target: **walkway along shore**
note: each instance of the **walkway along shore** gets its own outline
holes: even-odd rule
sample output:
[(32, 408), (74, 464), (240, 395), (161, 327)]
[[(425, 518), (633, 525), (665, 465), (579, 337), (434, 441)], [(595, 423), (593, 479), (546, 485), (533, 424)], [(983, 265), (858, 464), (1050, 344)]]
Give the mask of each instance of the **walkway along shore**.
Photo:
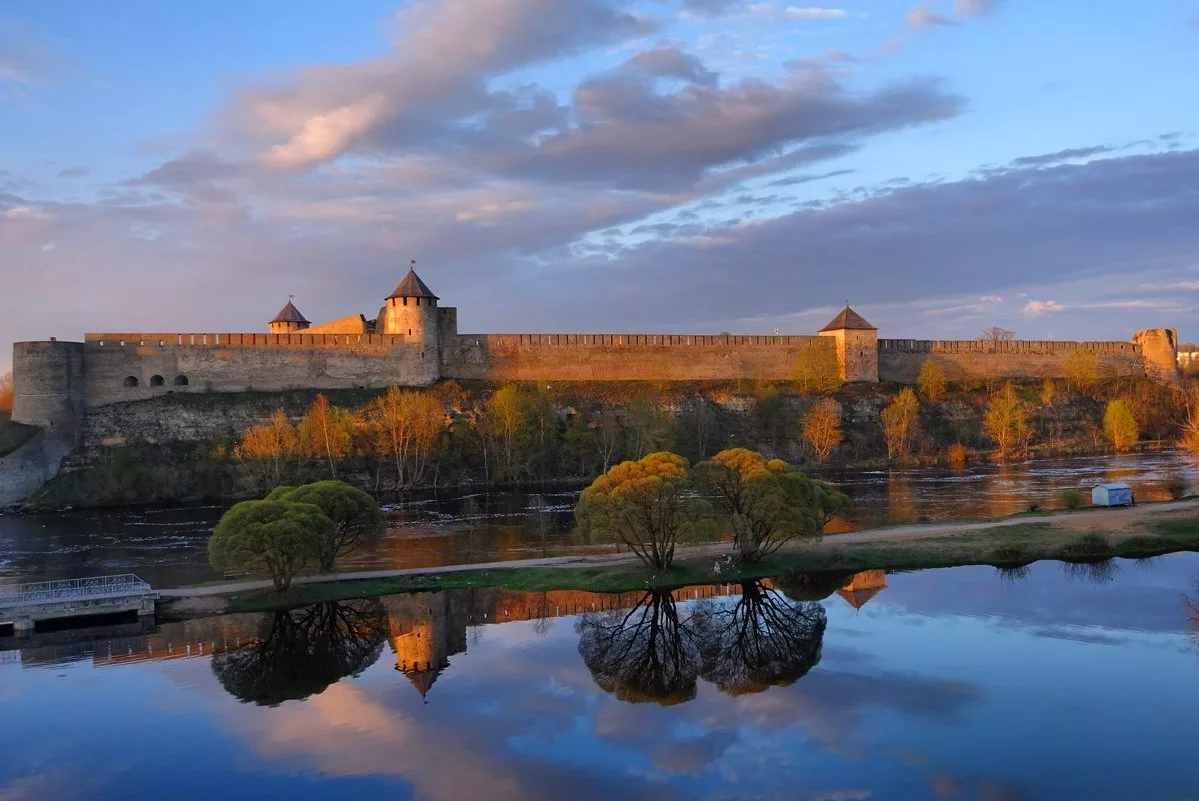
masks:
[[(1136, 538), (1139, 543), (1155, 534), (1154, 527), (1165, 521), (1195, 521), (1196, 534), (1169, 538), (1162, 536), (1158, 551), (1165, 552), (1199, 545), (1199, 497), (1178, 501), (1147, 503), (1128, 508), (1097, 508), (1036, 514), (1024, 514), (978, 522), (900, 524), (855, 532), (828, 535), (816, 541), (790, 543), (779, 551), (762, 569), (784, 570), (859, 569), (855, 557), (866, 555), (886, 563), (888, 552), (898, 557), (891, 567), (899, 569), (921, 565), (980, 563), (997, 546), (1012, 540), (1030, 547), (1027, 561), (1054, 556), (1032, 546), (1060, 546), (1085, 534), (1099, 534), (1118, 551), (1121, 543)], [(430, 589), (436, 588), (438, 575), (500, 572), (509, 573), (531, 569), (560, 569), (565, 589), (571, 584), (569, 571), (584, 568), (634, 566), (643, 571), (633, 554), (621, 553), (596, 555), (572, 555), (520, 560), (414, 568), (307, 575), (295, 578), (288, 596), (305, 597), (304, 587), (429, 576)], [(260, 594), (273, 588), (270, 580), (246, 580), (160, 590), (163, 600), (174, 599), (180, 608), (192, 606), (185, 601), (245, 594)], [(675, 558), (678, 564), (696, 565), (730, 550), (728, 542), (681, 546)], [(647, 586), (673, 577), (674, 569), (668, 575), (645, 580)], [(736, 580), (739, 572), (734, 572), (708, 580)], [(695, 580), (694, 570), (678, 579)]]

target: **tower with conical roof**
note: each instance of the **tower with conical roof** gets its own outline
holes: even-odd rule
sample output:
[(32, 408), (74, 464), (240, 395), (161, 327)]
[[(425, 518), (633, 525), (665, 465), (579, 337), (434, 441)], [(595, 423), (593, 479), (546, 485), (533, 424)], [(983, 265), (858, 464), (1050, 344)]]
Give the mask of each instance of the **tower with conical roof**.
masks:
[(311, 324), (295, 306), (290, 298), (286, 304), (269, 324), (269, 329), (272, 334), (285, 334), (307, 329)]
[(877, 329), (847, 304), (843, 310), (819, 332), (819, 336), (828, 337), (834, 340), (842, 379), (847, 382), (861, 381), (870, 382), (878, 382), (878, 346)]
[(440, 376), (440, 343), (438, 317), (437, 297), (416, 273), (414, 260), (406, 275), (387, 298), (378, 323), (378, 330), (381, 334), (404, 337), (404, 344), (412, 349), (413, 377), (417, 383), (434, 383)]

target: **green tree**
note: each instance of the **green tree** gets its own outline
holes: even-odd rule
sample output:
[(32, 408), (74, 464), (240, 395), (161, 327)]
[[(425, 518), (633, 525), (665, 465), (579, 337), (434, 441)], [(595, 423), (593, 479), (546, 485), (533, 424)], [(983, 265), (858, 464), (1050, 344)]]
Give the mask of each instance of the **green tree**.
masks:
[(905, 458), (910, 454), (914, 440), (919, 428), (919, 402), (914, 391), (909, 387), (902, 390), (882, 411), (880, 416), (889, 458)]
[(658, 451), (635, 461), (627, 461), (615, 466), (584, 490), (575, 509), (576, 523), (579, 534), (593, 542), (622, 542), (647, 565), (657, 570), (667, 570), (671, 565), (677, 543), (697, 537), (710, 530), (711, 520), (707, 503), (688, 494), (688, 461), (676, 454)]
[(629, 439), (628, 443), (632, 457), (641, 458), (652, 453), (661, 451), (673, 445), (671, 417), (662, 406), (661, 398), (647, 390), (638, 393), (625, 409), (626, 428)]
[(328, 572), (333, 570), (337, 558), (346, 554), (358, 547), (365, 538), (379, 533), (383, 527), (383, 514), (374, 498), (362, 490), (341, 481), (327, 480), (304, 485), (293, 489), (279, 497), (274, 492), (267, 498), (303, 504), (311, 504), (319, 508), (333, 524), (333, 530), (317, 544), (315, 555), (321, 571)]
[(983, 422), (983, 433), (997, 445), (1000, 458), (1006, 458), (1014, 446), (1027, 440), (1030, 431), (1027, 420), (1027, 411), (1012, 382), (1008, 381), (1003, 388), (989, 399)]
[(317, 506), (283, 501), (252, 500), (238, 503), (226, 512), (216, 526), (208, 544), (210, 562), (215, 568), (224, 572), (244, 571), (269, 574), (277, 592), (285, 592), (296, 574), (310, 561), (315, 559), (320, 542), (332, 535), (333, 523)]
[(1139, 437), (1139, 427), (1136, 419), (1125, 401), (1121, 397), (1110, 401), (1107, 406), (1104, 417), (1104, 430), (1116, 451), (1124, 451), (1136, 443)]
[(820, 482), (811, 480), (780, 459), (766, 460), (757, 453), (741, 447), (720, 452), (710, 460), (696, 465), (693, 472), (697, 485), (705, 495), (710, 496), (725, 522), (733, 532), (734, 542), (743, 561), (755, 563), (793, 539), (815, 537), (821, 533), (825, 520), (823, 504), (830, 500)]
[(929, 358), (923, 363), (918, 376), (918, 386), (921, 392), (930, 403), (937, 403), (946, 396), (947, 386), (946, 377), (944, 371), (935, 359)]
[(1064, 363), (1065, 374), (1069, 381), (1076, 390), (1083, 391), (1088, 390), (1096, 384), (1099, 378), (1099, 368), (1096, 354), (1080, 347), (1070, 351)]
[(573, 416), (564, 433), (564, 444), (573, 461), (580, 476), (594, 475), (593, 471), (596, 464), (599, 438), (596, 432), (591, 429), (582, 413)]

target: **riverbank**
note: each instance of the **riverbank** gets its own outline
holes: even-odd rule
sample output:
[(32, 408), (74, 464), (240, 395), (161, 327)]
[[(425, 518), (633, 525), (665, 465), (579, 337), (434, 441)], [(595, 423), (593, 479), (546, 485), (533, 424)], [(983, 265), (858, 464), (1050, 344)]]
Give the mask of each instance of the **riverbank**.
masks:
[(713, 569), (716, 556), (730, 552), (727, 542), (682, 547), (671, 570), (655, 575), (629, 554), (570, 556), (432, 568), (374, 571), (298, 577), (286, 595), (274, 595), (269, 581), (228, 582), (162, 591), (162, 614), (175, 618), (227, 612), (263, 611), (318, 602), (385, 595), (411, 591), (495, 587), (527, 591), (572, 590), (618, 592), (758, 578), (773, 578), (795, 573), (854, 573), (870, 569), (903, 570), (983, 564), (1016, 569), (1040, 560), (1053, 559), (1074, 563), (1094, 563), (1115, 558), (1139, 559), (1199, 548), (1199, 497), (1185, 500), (1142, 504), (1128, 509), (1092, 509), (1020, 515), (970, 523), (895, 525), (846, 534), (828, 535), (817, 541), (790, 544), (759, 564), (735, 564), (717, 573)]

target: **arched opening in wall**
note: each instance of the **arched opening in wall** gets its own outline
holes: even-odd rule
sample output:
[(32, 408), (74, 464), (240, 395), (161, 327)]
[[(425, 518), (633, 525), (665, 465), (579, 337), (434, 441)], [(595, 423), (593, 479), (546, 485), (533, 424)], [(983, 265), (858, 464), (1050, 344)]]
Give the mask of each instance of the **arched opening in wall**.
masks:
[(135, 388), (140, 384), (136, 376), (127, 376), (123, 381), (123, 386), (127, 388)]
[(179, 375), (175, 377), (173, 382), (175, 386), (186, 386), (190, 383), (187, 377), (183, 375)]
[(161, 387), (166, 383), (162, 375), (153, 375), (150, 379), (150, 387)]

